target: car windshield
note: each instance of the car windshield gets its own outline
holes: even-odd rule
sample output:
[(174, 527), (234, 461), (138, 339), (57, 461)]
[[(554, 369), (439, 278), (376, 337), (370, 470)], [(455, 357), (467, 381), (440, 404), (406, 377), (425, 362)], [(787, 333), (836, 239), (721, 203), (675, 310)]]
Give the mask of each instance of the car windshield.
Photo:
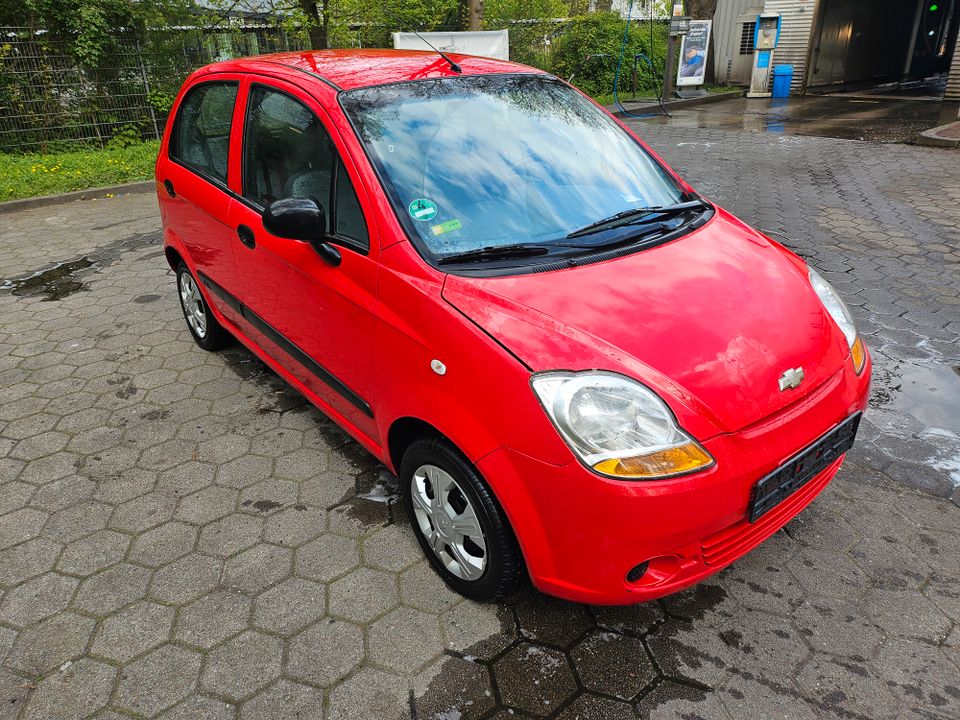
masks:
[(675, 180), (627, 133), (591, 102), (555, 78), (541, 75), (488, 75), (423, 80), (365, 88), (343, 93), (340, 100), (379, 172), (399, 218), (418, 243), (438, 260), (471, 252), (528, 245), (550, 245), (599, 221), (636, 208), (669, 206), (681, 202), (683, 192)]

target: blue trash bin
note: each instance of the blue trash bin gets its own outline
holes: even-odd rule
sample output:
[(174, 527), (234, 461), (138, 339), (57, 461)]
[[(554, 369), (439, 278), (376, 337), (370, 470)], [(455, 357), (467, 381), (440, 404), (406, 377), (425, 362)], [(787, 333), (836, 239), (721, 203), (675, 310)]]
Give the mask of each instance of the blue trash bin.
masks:
[(785, 98), (790, 96), (790, 87), (793, 75), (793, 65), (788, 64), (774, 65), (772, 96), (774, 98)]

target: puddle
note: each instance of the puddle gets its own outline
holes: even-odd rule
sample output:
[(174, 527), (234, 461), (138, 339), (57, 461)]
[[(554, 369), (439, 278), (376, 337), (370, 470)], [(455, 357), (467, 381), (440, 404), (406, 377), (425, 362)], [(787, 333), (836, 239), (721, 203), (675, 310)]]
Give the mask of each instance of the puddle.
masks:
[[(124, 238), (77, 259), (58, 263), (49, 268), (6, 280), (0, 284), (0, 291), (9, 291), (12, 295), (25, 297), (42, 296), (42, 301), (58, 301), (76, 292), (87, 290), (87, 284), (79, 277), (94, 272), (115, 262), (122, 253), (143, 248), (158, 243), (161, 237), (159, 231)], [(144, 302), (141, 298), (150, 296), (142, 296), (135, 301)]]
[(85, 284), (76, 279), (75, 275), (81, 270), (91, 267), (95, 263), (85, 256), (77, 260), (57, 264), (52, 268), (34, 273), (25, 277), (6, 281), (0, 286), (0, 290), (10, 290), (13, 295), (20, 296), (33, 296), (44, 295), (43, 301), (50, 301), (59, 300), (75, 292), (85, 289)]
[(878, 382), (871, 397), (870, 406), (909, 414), (929, 428), (940, 428), (960, 435), (960, 366), (949, 367), (942, 365), (921, 365), (913, 363), (903, 363), (893, 369), (883, 381)]

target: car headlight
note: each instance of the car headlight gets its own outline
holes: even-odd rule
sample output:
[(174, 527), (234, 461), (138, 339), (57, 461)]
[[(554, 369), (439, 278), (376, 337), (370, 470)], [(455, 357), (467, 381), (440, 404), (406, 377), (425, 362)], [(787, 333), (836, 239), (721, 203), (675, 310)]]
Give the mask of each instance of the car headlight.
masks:
[(581, 461), (600, 474), (623, 479), (650, 479), (670, 477), (706, 468), (715, 463), (710, 454), (679, 427), (669, 407), (653, 392), (638, 382), (611, 372), (593, 371), (576, 373), (559, 371), (534, 375), (531, 384), (549, 417), (564, 439)]
[(855, 371), (859, 375), (865, 366), (866, 352), (862, 340), (859, 335), (852, 317), (848, 309), (836, 291), (821, 275), (811, 268), (808, 269), (810, 283), (827, 311), (842, 331), (847, 341)]

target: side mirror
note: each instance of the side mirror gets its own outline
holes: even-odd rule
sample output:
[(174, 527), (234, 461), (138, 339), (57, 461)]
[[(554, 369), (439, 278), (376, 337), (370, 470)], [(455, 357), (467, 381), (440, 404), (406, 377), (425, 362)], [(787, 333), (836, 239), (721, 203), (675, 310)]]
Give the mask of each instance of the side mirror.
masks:
[(266, 231), (275, 236), (309, 243), (324, 260), (333, 266), (339, 266), (342, 259), (339, 251), (325, 241), (326, 233), (326, 222), (324, 209), (311, 198), (288, 198), (274, 201), (264, 209), (262, 222)]
[(267, 206), (263, 214), (263, 225), (268, 232), (278, 237), (303, 241), (310, 243), (323, 243), (326, 231), (325, 211), (311, 198), (286, 198), (274, 202)]

